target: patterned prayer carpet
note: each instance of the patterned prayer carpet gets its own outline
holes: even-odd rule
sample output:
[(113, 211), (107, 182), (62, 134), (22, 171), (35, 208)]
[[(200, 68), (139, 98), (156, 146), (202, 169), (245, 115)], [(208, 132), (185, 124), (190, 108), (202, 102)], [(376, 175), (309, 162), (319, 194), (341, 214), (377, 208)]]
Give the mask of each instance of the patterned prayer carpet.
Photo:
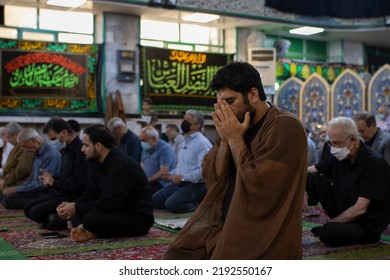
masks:
[[(69, 238), (69, 230), (60, 231), (66, 238), (54, 239), (44, 239), (40, 234), (49, 231), (40, 229), (37, 224), (25, 218), (22, 211), (6, 211), (0, 204), (0, 259), (69, 260), (138, 260), (161, 259), (170, 244), (174, 239), (180, 228), (191, 215), (191, 213), (175, 214), (160, 210), (155, 211), (155, 223), (148, 234), (141, 237), (129, 238), (95, 239), (78, 244)], [(327, 217), (321, 208), (313, 207), (303, 214), (303, 248), (304, 260), (318, 259), (331, 260), (349, 259), (362, 260), (379, 260), (383, 259), (390, 260), (390, 226), (382, 235), (381, 241), (375, 244), (346, 246), (337, 248), (328, 247), (323, 244), (310, 232), (311, 228), (327, 221)]]
[[(5, 210), (0, 204), (0, 259), (32, 259), (43, 260), (47, 259), (66, 260), (88, 259), (99, 260), (121, 259), (126, 260), (138, 260), (161, 259), (166, 250), (175, 237), (177, 233), (155, 227), (152, 227), (148, 234), (144, 236), (131, 238), (94, 239), (90, 241), (81, 243), (77, 243), (70, 239), (68, 230), (57, 231), (65, 236), (64, 238), (54, 239), (46, 239), (42, 237), (42, 233), (51, 232), (47, 230), (40, 229), (38, 225), (25, 217), (22, 211), (11, 211)], [(160, 212), (160, 216), (165, 215)], [(171, 215), (167, 213), (167, 218)]]
[(312, 227), (321, 225), (322, 224), (329, 220), (322, 208), (316, 207), (311, 207), (308, 211), (303, 214), (303, 241), (302, 239), (304, 260), (341, 260), (345, 259), (352, 260), (390, 260), (390, 225), (382, 234), (380, 242), (373, 244), (344, 246), (335, 248), (336, 247), (329, 247), (320, 242), (318, 238), (313, 235), (310, 231)]

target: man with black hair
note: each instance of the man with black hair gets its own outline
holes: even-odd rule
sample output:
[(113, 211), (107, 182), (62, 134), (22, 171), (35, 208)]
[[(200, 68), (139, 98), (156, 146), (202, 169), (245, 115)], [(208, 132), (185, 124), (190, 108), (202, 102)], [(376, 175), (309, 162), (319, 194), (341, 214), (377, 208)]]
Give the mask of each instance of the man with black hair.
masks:
[(67, 122), (69, 123), (71, 127), (75, 134), (79, 137), (81, 137), (81, 127), (78, 121), (77, 121), (73, 119), (69, 119)]
[(176, 124), (171, 123), (166, 125), (166, 135), (169, 141), (169, 143), (172, 147), (177, 157), (179, 153), (180, 146), (184, 140), (184, 136), (180, 133), (180, 129), (179, 128)]
[(384, 131), (377, 126), (375, 116), (372, 112), (360, 112), (353, 118), (357, 126), (360, 136), (364, 141), (365, 144), (375, 151), (381, 154), (385, 158), (386, 162), (390, 165), (390, 133)]
[(71, 238), (79, 242), (86, 241), (98, 237), (105, 238), (127, 236), (138, 236), (146, 234), (154, 222), (151, 190), (146, 176), (140, 165), (133, 159), (114, 146), (115, 140), (109, 129), (102, 125), (93, 125), (84, 130), (82, 151), (91, 163), (90, 170), (90, 184), (85, 194), (74, 202), (63, 202), (57, 208), (57, 213), (64, 219), (70, 219), (72, 225)]
[(207, 187), (207, 194), (191, 218), (183, 228), (165, 255), (164, 259), (302, 259), (302, 207), (307, 167), (307, 140), (304, 128), (296, 116), (267, 102), (259, 73), (256, 68), (246, 62), (232, 62), (217, 71), (211, 83), (211, 88), (216, 91), (217, 99), (212, 116), (219, 137), (203, 161), (203, 174)]
[(40, 198), (27, 203), (24, 208), (24, 212), (27, 217), (41, 224), (43, 228), (58, 230), (67, 228), (66, 220), (59, 218), (56, 211), (57, 206), (63, 201), (72, 201), (81, 196), (87, 187), (87, 183), (88, 164), (81, 150), (82, 146), (81, 139), (76, 135), (68, 122), (59, 117), (52, 117), (47, 123), (43, 129), (50, 140), (64, 143), (65, 147), (61, 151), (61, 171), (60, 176), (55, 177), (49, 172), (45, 170), (41, 170), (41, 174), (40, 179), (47, 188), (47, 194)]

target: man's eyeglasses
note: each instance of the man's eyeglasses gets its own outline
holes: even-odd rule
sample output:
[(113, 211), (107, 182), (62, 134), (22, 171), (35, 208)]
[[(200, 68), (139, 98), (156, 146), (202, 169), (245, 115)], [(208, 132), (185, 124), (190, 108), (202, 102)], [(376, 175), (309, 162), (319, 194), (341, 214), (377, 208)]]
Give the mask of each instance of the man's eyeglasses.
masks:
[(350, 136), (348, 137), (344, 140), (340, 141), (329, 141), (329, 146), (334, 147), (341, 147), (346, 141), (350, 139)]

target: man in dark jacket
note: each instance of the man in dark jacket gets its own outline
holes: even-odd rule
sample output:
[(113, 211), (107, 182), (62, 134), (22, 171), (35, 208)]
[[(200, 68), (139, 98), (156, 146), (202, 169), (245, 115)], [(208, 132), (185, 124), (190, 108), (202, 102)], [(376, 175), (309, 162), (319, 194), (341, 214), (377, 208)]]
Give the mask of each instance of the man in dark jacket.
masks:
[(91, 182), (86, 193), (79, 199), (74, 202), (63, 202), (57, 209), (59, 216), (65, 219), (69, 219), (74, 227), (71, 231), (71, 238), (78, 242), (85, 241), (98, 237), (140, 236), (146, 234), (154, 222), (151, 190), (146, 176), (140, 165), (133, 159), (114, 146), (114, 137), (106, 127), (101, 125), (93, 125), (84, 130), (82, 151), (91, 163)]
[(55, 230), (67, 228), (66, 220), (59, 218), (56, 211), (57, 206), (64, 201), (72, 201), (81, 196), (87, 187), (87, 182), (88, 164), (83, 153), (81, 151), (82, 143), (80, 138), (76, 135), (68, 122), (58, 117), (53, 117), (47, 123), (43, 130), (52, 142), (56, 141), (65, 147), (60, 150), (61, 154), (61, 172), (59, 177), (53, 177), (50, 173), (45, 170), (41, 170), (41, 174), (40, 179), (46, 187), (47, 191), (45, 196), (41, 197), (26, 204), (24, 208), (25, 215), (29, 218), (41, 224), (43, 228), (51, 229)]

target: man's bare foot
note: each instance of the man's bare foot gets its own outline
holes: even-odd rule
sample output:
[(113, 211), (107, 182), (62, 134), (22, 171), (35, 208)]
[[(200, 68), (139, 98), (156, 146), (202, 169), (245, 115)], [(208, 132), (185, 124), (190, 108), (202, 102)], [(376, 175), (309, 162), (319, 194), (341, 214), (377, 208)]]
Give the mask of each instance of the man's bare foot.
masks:
[(96, 235), (93, 233), (83, 228), (83, 225), (79, 225), (78, 227), (72, 228), (70, 235), (70, 236), (74, 241), (81, 242), (87, 241), (92, 239), (96, 238)]

